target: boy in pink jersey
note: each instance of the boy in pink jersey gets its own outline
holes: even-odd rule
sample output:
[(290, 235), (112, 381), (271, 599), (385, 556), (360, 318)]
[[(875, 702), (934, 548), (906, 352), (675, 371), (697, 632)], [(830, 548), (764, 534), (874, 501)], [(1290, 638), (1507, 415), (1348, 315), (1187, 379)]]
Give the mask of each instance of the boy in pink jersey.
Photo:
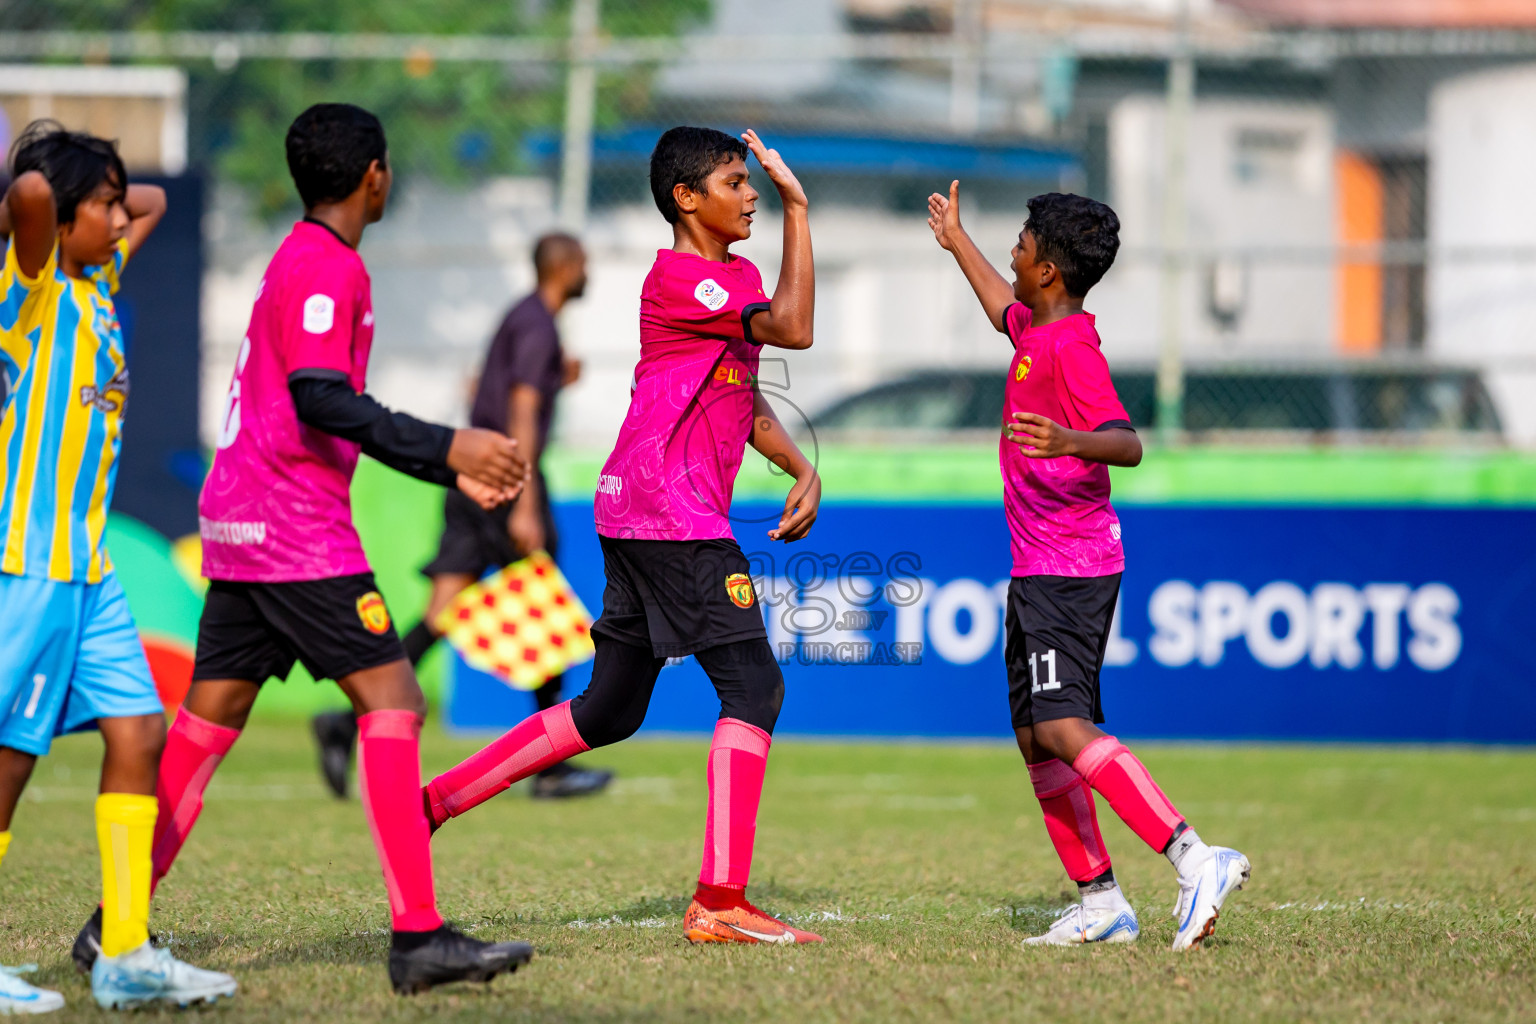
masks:
[[(206, 786), (240, 732), (266, 678), (285, 678), (298, 660), (318, 679), (335, 679), (359, 714), (361, 796), (388, 889), (393, 932), (388, 972), (396, 990), (405, 994), (455, 980), (488, 980), (531, 959), (527, 943), (483, 943), (446, 926), (436, 908), (427, 820), (421, 804), (418, 740), (426, 703), (372, 577), (351, 518), (349, 487), (360, 452), (421, 479), (459, 488), (489, 507), (516, 496), (527, 471), (511, 440), (494, 430), (452, 430), (385, 409), (363, 391), (373, 330), (369, 277), (356, 248), (366, 226), (382, 217), (391, 183), (383, 128), (371, 113), (347, 104), (320, 104), (299, 115), (286, 136), (287, 160), (307, 213), (276, 252), (259, 289), (225, 408), (218, 448), (200, 500), (203, 570), (211, 582), (200, 624), (192, 686), (170, 731), (156, 786), (159, 803), (153, 846), (153, 883), (165, 876), (200, 812)], [(92, 921), (76, 943), (76, 961), (90, 960)]]
[(929, 196), (929, 224), (941, 246), (953, 254), (995, 328), (1009, 337), (1015, 351), (1007, 376), (1004, 430), (998, 445), (1013, 562), (1007, 605), (1005, 651), (1013, 724), (1051, 840), (1083, 897), (1043, 935), (1025, 940), (1027, 944), (1066, 945), (1133, 941), (1140, 932), (1135, 913), (1118, 888), (1098, 827), (1092, 791), (1096, 789), (1139, 838), (1167, 856), (1179, 875), (1174, 950), (1192, 948), (1212, 933), (1223, 900), (1249, 878), (1249, 861), (1238, 851), (1204, 844), (1130, 751), (1102, 730), (1099, 678), (1124, 566), (1120, 523), (1111, 505), (1108, 466), (1136, 466), (1142, 448), (1111, 381), (1092, 315), (1083, 311), (1083, 298), (1111, 267), (1118, 248), (1119, 219), (1107, 206), (1079, 195), (1045, 194), (1028, 200), (1029, 217), (1011, 254), (1015, 281), (1010, 285), (988, 262), (960, 224), (957, 181), (947, 195)]
[[(426, 787), (433, 824), (438, 826), (552, 763), (632, 735), (642, 723), (658, 674), (668, 658), (694, 655), (711, 678), (722, 704), (708, 760), (709, 799), (702, 870), (683, 924), (691, 942), (786, 943), (821, 941), (760, 911), (745, 899), (766, 760), (784, 689), (751, 582), (749, 565), (733, 537), (728, 516), (734, 480), (748, 443), (795, 479), (778, 526), (767, 536), (788, 542), (807, 536), (820, 501), (820, 479), (755, 388), (760, 346), (800, 349), (811, 347), (814, 280), (806, 195), (782, 159), (749, 131), (741, 141), (712, 129), (681, 127), (664, 132), (651, 156), (650, 189), (663, 216), (673, 227), (674, 246), (660, 251), (641, 292), (640, 349), (628, 415), (599, 480), (594, 510), (608, 577), (601, 615), (593, 627), (596, 652), (590, 685), (582, 695), (532, 717)], [(783, 260), (775, 295), (766, 297), (757, 268), (728, 248), (749, 236), (758, 194), (748, 183), (748, 146), (779, 192), (784, 208)]]

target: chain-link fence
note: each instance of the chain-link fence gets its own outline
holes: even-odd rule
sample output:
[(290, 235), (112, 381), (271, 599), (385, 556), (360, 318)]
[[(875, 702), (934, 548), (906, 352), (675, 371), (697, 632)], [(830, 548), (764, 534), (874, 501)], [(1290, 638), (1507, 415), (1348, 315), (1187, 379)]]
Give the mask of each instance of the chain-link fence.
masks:
[[(1009, 353), (924, 225), (925, 196), (957, 177), (970, 230), (1002, 269), (1034, 192), (1076, 190), (1110, 201), (1122, 218), (1122, 256), (1089, 301), (1134, 420), (1175, 440), (1278, 438), (1536, 443), (1536, 191), (1525, 178), (1536, 129), (1536, 33), (1445, 24), (1371, 29), (1306, 23), (1305, 3), (1199, 0), (1181, 17), (1179, 0), (779, 0), (589, 0), (292, 7), (265, 0), (219, 5), (166, 1), (151, 15), (72, 0), (14, 1), (0, 8), (0, 59), (27, 65), (0, 77), (0, 99), (13, 130), (36, 114), (99, 119), (108, 68), (179, 68), (184, 86), (158, 128), (144, 128), (121, 111), (92, 128), (131, 140), (159, 130), (160, 167), (189, 167), (210, 177), (205, 295), (206, 407), (224, 386), (261, 269), (295, 209), (282, 158), (282, 130), (306, 103), (339, 98), (371, 107), (386, 121), (400, 192), (392, 213), (364, 242), (379, 305), (374, 385), (389, 400), (445, 419), (462, 416), (464, 386), (500, 313), (532, 280), (526, 252), (539, 233), (560, 224), (581, 232), (592, 256), (592, 289), (563, 318), (567, 345), (586, 359), (587, 375), (564, 402), (559, 431), (572, 444), (606, 445), (617, 427), (635, 351), (638, 284), (670, 233), (650, 205), (646, 164), (658, 131), (680, 122), (757, 129), (796, 167), (811, 197), (818, 266), (818, 346), (788, 362), (787, 395), (828, 429), (905, 430), (934, 438), (986, 424)], [(753, 239), (740, 248), (774, 280), (778, 248), (771, 193)]]

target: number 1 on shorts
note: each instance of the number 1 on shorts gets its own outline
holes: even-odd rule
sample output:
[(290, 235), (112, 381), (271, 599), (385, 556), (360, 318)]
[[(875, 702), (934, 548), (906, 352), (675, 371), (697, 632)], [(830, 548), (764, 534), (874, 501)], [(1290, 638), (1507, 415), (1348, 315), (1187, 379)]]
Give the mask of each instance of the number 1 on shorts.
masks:
[(1043, 685), (1040, 681), (1037, 664), (1037, 656), (1034, 652), (1030, 652), (1029, 661), (1032, 685), (1032, 692), (1060, 689), (1060, 683), (1057, 678), (1056, 667), (1056, 649), (1050, 649), (1038, 655), (1039, 661), (1045, 665), (1046, 671), (1046, 681)]

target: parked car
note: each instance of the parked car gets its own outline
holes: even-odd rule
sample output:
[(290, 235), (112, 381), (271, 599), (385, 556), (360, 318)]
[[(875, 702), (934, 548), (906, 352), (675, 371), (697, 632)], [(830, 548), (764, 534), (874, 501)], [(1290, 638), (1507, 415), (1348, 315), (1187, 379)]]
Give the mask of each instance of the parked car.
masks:
[[(1184, 427), (1194, 435), (1248, 437), (1259, 435), (1442, 435), (1497, 440), (1503, 433), (1497, 411), (1478, 371), (1466, 368), (1372, 363), (1332, 363), (1298, 366), (1220, 364), (1190, 367), (1185, 376)], [(810, 418), (811, 427), (827, 439), (900, 434), (936, 436), (965, 431), (996, 432), (1002, 419), (1005, 374), (1000, 370), (924, 370), (843, 398)], [(1112, 369), (1113, 384), (1137, 429), (1155, 426), (1155, 369), (1134, 365)]]

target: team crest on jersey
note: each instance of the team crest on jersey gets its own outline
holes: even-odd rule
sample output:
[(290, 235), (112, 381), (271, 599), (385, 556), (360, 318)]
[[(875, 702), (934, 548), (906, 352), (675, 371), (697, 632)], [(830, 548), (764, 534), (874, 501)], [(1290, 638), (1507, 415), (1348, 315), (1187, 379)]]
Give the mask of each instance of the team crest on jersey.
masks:
[(1021, 357), (1015, 372), (1015, 378), (1016, 382), (1021, 382), (1025, 380), (1029, 373), (1032, 367), (1032, 357), (1025, 355)]
[(359, 617), (364, 627), (372, 634), (381, 635), (387, 633), (391, 625), (389, 614), (381, 595), (376, 591), (372, 591), (358, 598), (356, 604)]
[(729, 301), (729, 293), (712, 279), (705, 279), (698, 284), (694, 292), (695, 298), (711, 311), (717, 311)]
[(750, 608), (754, 602), (754, 594), (750, 578), (747, 574), (739, 573), (734, 573), (726, 576), (725, 585), (727, 593), (733, 604), (742, 609)]
[(129, 374), (127, 369), (123, 367), (105, 385), (99, 388), (93, 385), (83, 386), (80, 390), (80, 402), (82, 406), (94, 406), (99, 412), (108, 413), (119, 410), (126, 401), (129, 390)]

